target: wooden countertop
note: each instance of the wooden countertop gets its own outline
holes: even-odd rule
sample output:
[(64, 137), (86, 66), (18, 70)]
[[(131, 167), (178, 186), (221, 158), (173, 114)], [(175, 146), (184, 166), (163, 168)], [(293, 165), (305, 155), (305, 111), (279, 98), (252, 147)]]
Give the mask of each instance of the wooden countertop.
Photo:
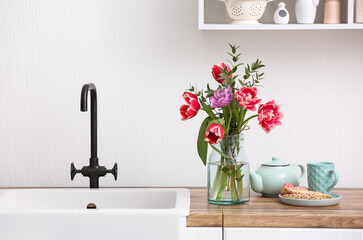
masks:
[(191, 196), (191, 209), (190, 214), (187, 219), (187, 227), (275, 227), (294, 228), (363, 228), (363, 189), (334, 189), (334, 192), (342, 195), (342, 199), (338, 205), (323, 207), (307, 207), (293, 206), (282, 204), (278, 198), (265, 198), (251, 191), (251, 198), (250, 202), (244, 205), (232, 206), (223, 206), (208, 204), (207, 199), (207, 192), (206, 188), (190, 188)]

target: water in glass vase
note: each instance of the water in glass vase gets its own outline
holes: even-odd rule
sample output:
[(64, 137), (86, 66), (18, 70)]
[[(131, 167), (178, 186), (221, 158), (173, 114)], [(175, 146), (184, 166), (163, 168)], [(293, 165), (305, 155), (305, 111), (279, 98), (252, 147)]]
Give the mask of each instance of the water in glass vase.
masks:
[(213, 150), (208, 163), (208, 202), (213, 204), (224, 205), (230, 205), (243, 204), (248, 202), (250, 198), (249, 170), (249, 166), (246, 155), (244, 151), (243, 142), (244, 139), (242, 134), (238, 135), (225, 136), (221, 142), (215, 146), (220, 152)]

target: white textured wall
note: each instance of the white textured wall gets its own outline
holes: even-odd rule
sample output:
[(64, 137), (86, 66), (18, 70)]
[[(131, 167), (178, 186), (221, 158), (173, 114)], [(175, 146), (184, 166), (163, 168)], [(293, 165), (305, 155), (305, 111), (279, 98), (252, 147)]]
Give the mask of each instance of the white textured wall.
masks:
[(203, 113), (186, 122), (180, 122), (179, 107), (183, 102), (180, 95), (192, 82), (201, 87), (214, 82), (210, 74), (211, 66), (226, 59), (227, 43), (240, 44), (246, 63), (259, 58), (266, 64), (265, 87), (259, 94), (266, 101), (274, 98), (280, 105), (285, 114), (283, 126), (266, 135), (254, 121), (251, 132), (246, 133), (246, 143), (253, 169), (276, 155), (291, 163), (306, 163), (310, 161), (333, 161), (340, 174), (339, 187), (363, 187), (363, 81), (362, 77), (363, 57), (363, 31), (230, 31), (197, 31), (197, 0), (163, 0), (128, 1), (112, 0), (1, 0), (0, 5), (0, 187), (23, 186), (87, 186), (87, 180), (79, 176), (71, 183), (68, 166), (73, 161), (78, 168), (88, 163), (89, 151), (89, 113), (81, 113), (79, 109), (80, 91), (83, 83), (94, 82), (98, 89), (99, 119), (99, 152), (100, 162), (110, 168), (116, 160), (119, 165), (119, 179), (116, 183), (110, 175), (100, 181), (102, 186), (206, 186), (206, 169), (198, 158), (196, 151), (196, 137)]

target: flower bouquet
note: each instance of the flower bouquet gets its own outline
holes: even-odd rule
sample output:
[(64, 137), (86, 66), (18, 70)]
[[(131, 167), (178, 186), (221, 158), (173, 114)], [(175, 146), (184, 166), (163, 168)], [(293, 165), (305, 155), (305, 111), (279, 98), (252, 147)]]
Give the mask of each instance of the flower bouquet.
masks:
[[(276, 126), (281, 125), (282, 113), (274, 100), (268, 102), (264, 104), (260, 104), (261, 100), (257, 96), (257, 87), (261, 87), (262, 76), (265, 75), (259, 71), (265, 66), (258, 59), (250, 65), (244, 66), (244, 71), (240, 78), (237, 73), (243, 64), (238, 62), (241, 54), (237, 52), (239, 47), (231, 45), (231, 52), (227, 54), (231, 57), (231, 61), (228, 60), (229, 65), (222, 63), (219, 65), (214, 65), (212, 69), (212, 76), (218, 83), (217, 89), (213, 90), (208, 83), (205, 91), (201, 90), (199, 91), (193, 86), (182, 94), (186, 103), (180, 107), (180, 112), (183, 121), (192, 118), (197, 114), (199, 110), (206, 112), (207, 116), (202, 123), (198, 135), (197, 146), (198, 154), (205, 166), (207, 162), (208, 143), (212, 150), (208, 163), (208, 202), (216, 204), (241, 204), (249, 201), (249, 167), (244, 153), (242, 132), (249, 129), (249, 123), (253, 118), (258, 118), (258, 123), (267, 134)], [(257, 114), (249, 114), (256, 111), (258, 103), (259, 105)]]

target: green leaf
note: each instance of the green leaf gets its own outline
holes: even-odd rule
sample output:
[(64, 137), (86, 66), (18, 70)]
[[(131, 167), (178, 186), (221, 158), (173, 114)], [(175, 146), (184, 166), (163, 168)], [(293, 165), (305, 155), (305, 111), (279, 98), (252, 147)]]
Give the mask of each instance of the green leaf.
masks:
[(228, 45), (231, 47), (233, 55), (234, 54), (236, 53), (236, 47), (230, 44)]
[(233, 174), (233, 169), (232, 169), (229, 167), (224, 167), (223, 166), (222, 171), (229, 176), (232, 176)]
[(205, 166), (206, 164), (208, 147), (208, 141), (207, 143), (204, 139), (206, 132), (206, 130), (208, 126), (208, 122), (210, 121), (210, 117), (206, 117), (208, 118), (205, 118), (201, 125), (198, 136), (197, 143), (197, 148), (198, 154), (202, 161)]
[(235, 171), (237, 172), (238, 171), (246, 164), (240, 164)]
[(224, 126), (225, 122), (226, 121), (222, 118), (217, 118), (219, 119), (213, 119), (215, 120), (210, 119), (210, 121), (208, 123), (208, 128), (211, 124), (215, 123), (220, 124), (218, 125)]
[(211, 109), (209, 105), (205, 104), (205, 100), (206, 102), (205, 98), (203, 101), (203, 99), (199, 101), (203, 108), (209, 116), (210, 118), (215, 119), (216, 119), (216, 117)]
[(211, 144), (210, 145), (211, 147), (223, 157), (229, 159), (230, 159), (232, 158), (228, 156), (215, 147)]
[(241, 177), (236, 177), (237, 182), (238, 181), (241, 181), (243, 179), (244, 175), (239, 176)]

